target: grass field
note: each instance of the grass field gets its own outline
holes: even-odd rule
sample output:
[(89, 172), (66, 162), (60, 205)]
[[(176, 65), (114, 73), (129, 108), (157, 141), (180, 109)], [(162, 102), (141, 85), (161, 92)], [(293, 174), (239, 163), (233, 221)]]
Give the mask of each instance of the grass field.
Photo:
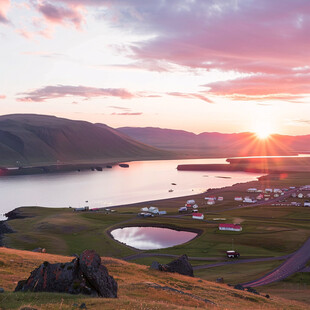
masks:
[[(5, 289), (5, 293), (0, 294), (0, 301), (1, 309), (19, 309), (24, 306), (32, 307), (38, 309), (77, 309), (83, 302), (88, 309), (204, 309), (292, 309), (307, 309), (306, 303), (293, 301), (271, 295), (271, 299), (234, 289), (225, 284), (221, 284), (175, 274), (164, 273), (150, 269), (145, 266), (126, 262), (116, 259), (103, 257), (102, 261), (107, 267), (110, 273), (118, 283), (118, 299), (91, 298), (87, 296), (52, 293), (12, 293), (18, 280), (27, 278), (30, 272), (44, 261), (55, 262), (64, 262), (69, 261), (73, 258), (63, 256), (0, 248), (0, 286)], [(155, 288), (154, 284), (178, 290), (177, 292), (165, 289)], [(210, 303), (204, 300), (211, 301), (214, 305)]]
[[(75, 212), (71, 209), (31, 208), (22, 208), (18, 211), (26, 218), (10, 220), (9, 224), (15, 232), (5, 236), (4, 241), (7, 246), (18, 249), (29, 250), (39, 247), (46, 248), (48, 253), (67, 255), (78, 254), (87, 248), (94, 249), (102, 256), (120, 258), (143, 252), (179, 255), (186, 253), (189, 257), (201, 257), (214, 258), (214, 262), (225, 260), (225, 251), (232, 249), (232, 240), (234, 248), (240, 252), (242, 258), (275, 257), (290, 254), (299, 248), (310, 236), (310, 208), (301, 207), (264, 205), (251, 208), (232, 209), (239, 204), (233, 200), (234, 196), (245, 196), (247, 188), (284, 187), (306, 185), (310, 179), (310, 173), (295, 173), (275, 178), (270, 177), (244, 184), (239, 184), (218, 190), (209, 191), (224, 197), (224, 201), (208, 207), (204, 198), (206, 194), (148, 202), (116, 207), (117, 212), (108, 214), (104, 212)], [(108, 232), (116, 227), (135, 226), (141, 225), (158, 225), (181, 229), (195, 229), (201, 233), (198, 237), (187, 243), (169, 248), (157, 250), (141, 251), (131, 248), (112, 239)], [(255, 279), (275, 268), (282, 261), (273, 261), (224, 266), (202, 270), (198, 270), (194, 273), (200, 278), (213, 281), (219, 276), (223, 277), (229, 283), (239, 283)], [(189, 216), (178, 217), (178, 208), (184, 205), (185, 201), (190, 198), (194, 198), (199, 206), (199, 210), (205, 214), (205, 219), (209, 222), (194, 220)], [(155, 206), (162, 210), (167, 210), (167, 216), (150, 218), (138, 218), (137, 214), (142, 206)], [(232, 223), (241, 223), (243, 232), (225, 232), (217, 230), (219, 222)], [(154, 260), (164, 263), (170, 262), (172, 258), (154, 257), (136, 258), (133, 262), (148, 265)], [(286, 289), (281, 287), (283, 280), (270, 288), (284, 297), (281, 292)], [(298, 286), (294, 278), (289, 278), (285, 282), (293, 285), (292, 290), (297, 290)], [(193, 266), (208, 263), (192, 260)], [(225, 221), (213, 221), (214, 218), (225, 218)], [(309, 288), (307, 280), (301, 282)], [(310, 304), (310, 298), (306, 298)], [(296, 298), (291, 294), (292, 299)]]

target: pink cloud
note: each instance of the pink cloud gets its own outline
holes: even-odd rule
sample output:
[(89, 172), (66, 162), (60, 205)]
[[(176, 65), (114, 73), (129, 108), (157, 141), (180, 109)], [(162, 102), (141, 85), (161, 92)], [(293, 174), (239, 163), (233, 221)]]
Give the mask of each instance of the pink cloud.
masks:
[[(79, 29), (84, 21), (83, 15), (81, 12), (82, 8), (76, 5), (68, 6), (61, 5), (61, 1), (57, 1), (52, 3), (48, 1), (43, 1), (38, 3), (37, 7), (38, 11), (42, 14), (47, 21), (54, 24), (65, 24), (70, 23), (75, 25)], [(59, 2), (59, 5), (54, 5), (55, 2)]]
[(189, 99), (199, 99), (208, 103), (214, 103), (213, 101), (202, 94), (196, 93), (190, 93), (172, 92), (168, 92), (167, 94), (172, 96), (181, 97)]
[(205, 86), (210, 88), (209, 93), (222, 96), (231, 96), (237, 100), (243, 100), (272, 99), (277, 100), (300, 99), (306, 94), (310, 94), (310, 73), (301, 74), (292, 72), (291, 74), (283, 74), (277, 75), (265, 74), (252, 76), (243, 78), (239, 78), (234, 80), (224, 81), (206, 84)]
[(0, 94), (0, 99), (3, 99), (1, 100), (6, 99), (6, 95)]
[(117, 116), (115, 115), (120, 116), (139, 116), (143, 114), (142, 112), (126, 112), (118, 113), (114, 112), (109, 115)]
[(6, 16), (8, 11), (10, 7), (10, 0), (0, 0), (0, 23), (9, 23), (9, 21)]
[(124, 89), (118, 88), (100, 88), (80, 86), (56, 85), (58, 86), (48, 86), (28, 92), (17, 94), (24, 96), (17, 99), (18, 101), (27, 102), (43, 102), (50, 99), (62, 98), (70, 96), (84, 97), (86, 99), (97, 97), (118, 97), (122, 99), (130, 99), (136, 96), (128, 91)]

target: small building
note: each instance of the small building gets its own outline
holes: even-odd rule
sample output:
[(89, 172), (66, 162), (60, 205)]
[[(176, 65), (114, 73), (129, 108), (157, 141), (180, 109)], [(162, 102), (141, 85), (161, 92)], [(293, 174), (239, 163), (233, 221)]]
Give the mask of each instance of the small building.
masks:
[(271, 188), (266, 188), (265, 191), (267, 193), (272, 193), (273, 191), (273, 189)]
[(233, 200), (238, 201), (243, 201), (243, 198), (241, 196), (237, 196), (233, 198), (235, 199)]
[(188, 210), (189, 209), (185, 206), (180, 208), (179, 208), (178, 212), (181, 213), (187, 212)]
[(88, 211), (89, 209), (89, 207), (87, 206), (83, 207), (74, 208), (74, 211)]
[(158, 214), (159, 213), (159, 209), (156, 207), (151, 206), (148, 208), (148, 212), (149, 212), (153, 214)]
[(310, 207), (310, 202), (304, 202), (304, 207)]
[(215, 201), (213, 200), (208, 200), (207, 203), (209, 205), (214, 205), (215, 203)]
[(166, 215), (167, 213), (167, 211), (162, 210), (164, 211), (159, 211), (158, 215)]
[(194, 209), (198, 209), (198, 205), (196, 204), (195, 204), (191, 207)]
[(216, 199), (219, 201), (223, 201), (225, 199), (221, 196), (220, 196)]
[(214, 196), (209, 196), (205, 197), (205, 200), (216, 200), (216, 197)]
[(219, 224), (219, 230), (228, 231), (242, 231), (242, 229), (241, 225), (237, 224), (228, 224), (224, 223), (226, 224)]
[(245, 197), (243, 201), (245, 203), (255, 203), (258, 201), (254, 199), (253, 199), (250, 197)]
[(204, 214), (200, 213), (194, 213), (192, 216), (193, 219), (200, 219), (200, 220), (204, 219)]
[(195, 204), (195, 200), (187, 200), (187, 204), (194, 205)]
[(278, 198), (279, 196), (279, 194), (274, 194), (274, 198)]
[(252, 192), (251, 193), (257, 192), (257, 188), (250, 188), (246, 191), (248, 192)]
[(302, 198), (305, 196), (301, 193), (299, 193), (297, 197), (301, 199)]
[(296, 193), (292, 193), (291, 196), (291, 197), (296, 198), (297, 196), (297, 194)]
[(259, 194), (256, 198), (257, 200), (261, 200), (265, 197), (264, 196), (263, 194)]
[(277, 188), (275, 188), (274, 191), (274, 193), (281, 193), (283, 191), (281, 189)]

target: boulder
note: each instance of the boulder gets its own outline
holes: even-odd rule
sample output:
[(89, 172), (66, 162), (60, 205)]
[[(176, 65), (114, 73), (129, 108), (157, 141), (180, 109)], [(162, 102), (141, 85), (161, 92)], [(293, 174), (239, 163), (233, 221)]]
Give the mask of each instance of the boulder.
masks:
[(151, 267), (151, 269), (153, 269), (168, 272), (173, 272), (193, 277), (194, 276), (193, 271), (193, 269), (190, 263), (186, 254), (184, 254), (178, 258), (167, 264), (163, 265), (157, 262), (152, 262)]
[(224, 283), (224, 278), (222, 277), (220, 277), (216, 279), (216, 283)]
[(49, 262), (45, 262), (33, 271), (31, 273), (30, 277), (26, 280), (19, 281), (14, 291), (50, 292), (60, 292), (74, 294), (84, 294), (102, 297), (117, 297), (117, 284), (113, 277), (109, 275), (106, 267), (102, 265), (100, 257), (95, 251), (85, 250), (80, 256), (67, 263), (62, 263), (50, 264)]

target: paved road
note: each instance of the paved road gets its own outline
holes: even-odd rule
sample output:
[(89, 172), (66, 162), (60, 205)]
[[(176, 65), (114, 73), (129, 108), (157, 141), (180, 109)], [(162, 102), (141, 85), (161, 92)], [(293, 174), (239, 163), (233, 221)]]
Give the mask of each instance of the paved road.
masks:
[(194, 271), (195, 270), (211, 268), (217, 267), (234, 264), (250, 263), (257, 262), (262, 262), (271, 261), (282, 260), (286, 259), (290, 257), (290, 255), (286, 255), (284, 256), (274, 257), (262, 258), (244, 259), (239, 259), (230, 261), (220, 262), (212, 264), (208, 264), (193, 266)]
[(303, 246), (294, 253), (282, 264), (274, 270), (262, 277), (256, 280), (249, 282), (240, 284), (245, 287), (251, 286), (249, 287), (255, 287), (272, 283), (278, 281), (282, 280), (295, 273), (304, 269), (307, 263), (310, 259), (310, 237), (303, 245)]

